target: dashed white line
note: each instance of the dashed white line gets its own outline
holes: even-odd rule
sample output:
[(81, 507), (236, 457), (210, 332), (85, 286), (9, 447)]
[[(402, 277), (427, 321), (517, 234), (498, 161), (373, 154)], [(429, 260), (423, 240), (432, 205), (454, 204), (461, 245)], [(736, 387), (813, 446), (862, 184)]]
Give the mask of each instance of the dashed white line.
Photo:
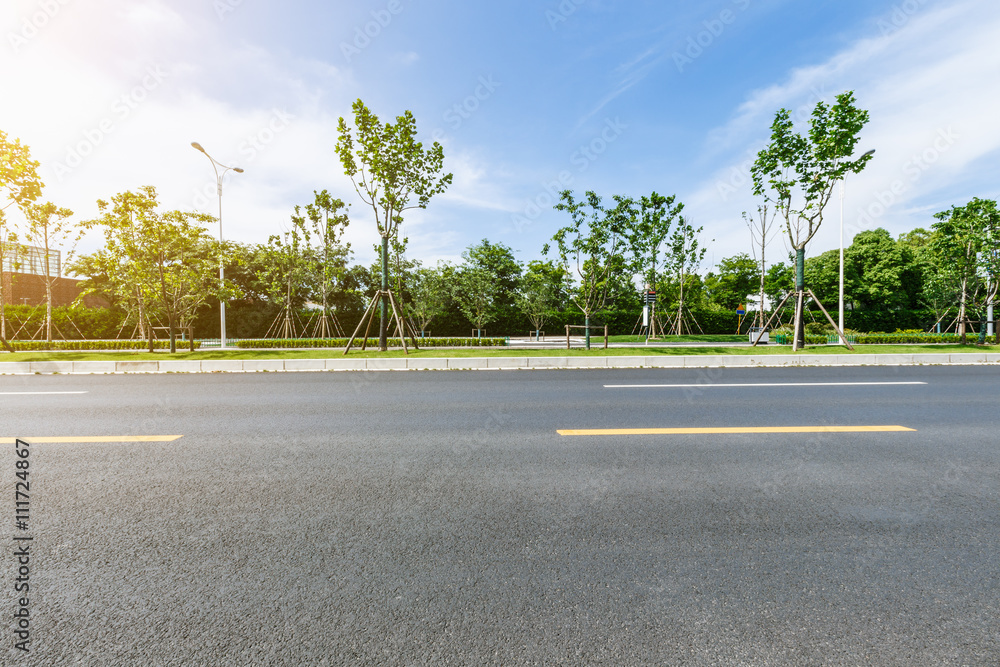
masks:
[(655, 384), (633, 385), (604, 385), (605, 388), (733, 388), (788, 387), (811, 387), (834, 386), (882, 386), (905, 385), (926, 385), (926, 382), (824, 382), (822, 383), (745, 383), (713, 384), (709, 383), (699, 384)]
[(84, 391), (27, 391), (23, 392), (0, 392), (0, 395), (56, 395), (79, 394), (85, 394), (90, 392)]

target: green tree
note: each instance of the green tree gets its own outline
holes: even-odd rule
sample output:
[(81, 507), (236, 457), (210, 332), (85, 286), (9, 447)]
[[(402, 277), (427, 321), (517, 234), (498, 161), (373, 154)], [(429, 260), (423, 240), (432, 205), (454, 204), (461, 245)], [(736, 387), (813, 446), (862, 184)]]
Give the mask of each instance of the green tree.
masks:
[[(824, 303), (839, 302), (839, 249), (833, 249), (824, 252), (817, 256), (806, 258), (804, 269), (805, 282), (809, 285), (814, 294)], [(845, 250), (845, 300), (848, 300), (853, 293), (849, 289), (852, 267), (847, 263)]]
[(454, 278), (453, 297), (463, 315), (479, 330), (484, 329), (487, 324), (497, 319), (495, 304), (499, 291), (499, 287), (494, 278), (487, 270), (474, 265), (466, 264), (456, 272)]
[[(335, 333), (340, 334), (337, 318), (330, 305), (339, 281), (343, 278), (350, 253), (350, 244), (340, 244), (348, 223), (347, 207), (341, 199), (332, 197), (326, 189), (320, 192), (314, 191), (314, 201), (305, 207), (305, 216), (297, 206), (292, 221), (302, 232), (308, 251), (307, 281), (313, 298), (319, 301), (322, 309), (314, 334), (318, 338), (329, 338)], [(316, 246), (311, 245), (315, 238)]]
[(951, 284), (958, 301), (958, 332), (965, 338), (966, 332), (967, 310), (978, 311), (995, 298), (997, 281), (995, 277), (1000, 275), (1000, 261), (997, 246), (1000, 241), (1000, 212), (995, 201), (975, 198), (964, 206), (953, 206), (951, 210), (934, 214), (937, 221), (931, 226), (934, 231), (930, 244), (938, 258), (942, 277)]
[(108, 276), (111, 288), (137, 317), (140, 330), (146, 333), (149, 343), (149, 351), (153, 350), (153, 321), (161, 316), (167, 318), (171, 352), (176, 352), (176, 327), (190, 320), (197, 308), (213, 293), (218, 296), (220, 287), (212, 275), (213, 261), (217, 262), (207, 230), (200, 225), (215, 221), (210, 215), (175, 211), (159, 213), (156, 191), (152, 186), (143, 186), (136, 192), (128, 191), (115, 196), (109, 201), (97, 200), (100, 217), (81, 224), (85, 229), (102, 228), (105, 238), (105, 246), (102, 252), (93, 255), (96, 270)]
[[(830, 201), (835, 185), (849, 173), (859, 173), (871, 158), (869, 152), (855, 160), (850, 159), (859, 140), (859, 134), (868, 120), (868, 111), (856, 108), (853, 92), (839, 94), (834, 105), (818, 102), (809, 121), (809, 132), (804, 136), (794, 131), (790, 110), (780, 109), (773, 120), (770, 144), (759, 152), (751, 169), (754, 195), (763, 197), (773, 206), (784, 221), (785, 230), (796, 257), (796, 291), (800, 293), (805, 289), (805, 246), (820, 229), (826, 204)], [(804, 319), (802, 315), (803, 301), (800, 297), (796, 305), (797, 328), (794, 349), (804, 346)]]
[(903, 244), (897, 243), (885, 229), (879, 228), (859, 233), (845, 252), (845, 291), (861, 308), (891, 310), (915, 306), (922, 286), (922, 273), (915, 263), (913, 252)]
[(630, 211), (633, 219), (629, 239), (633, 265), (633, 272), (640, 275), (643, 282), (643, 287), (654, 288), (658, 284), (659, 275), (663, 268), (665, 245), (668, 239), (672, 225), (683, 210), (684, 204), (677, 201), (674, 195), (665, 197), (654, 191), (648, 197), (644, 196), (636, 202), (630, 202)]
[[(628, 200), (632, 221), (629, 239), (632, 266), (628, 274), (637, 274), (641, 277), (643, 289), (655, 289), (663, 269), (665, 246), (672, 226), (684, 207), (683, 203), (677, 201), (674, 195), (665, 197), (654, 191), (649, 197), (643, 196), (637, 201)], [(649, 333), (655, 337), (657, 323), (654, 304), (654, 312)], [(635, 290), (629, 279), (629, 289), (631, 300), (635, 301)], [(662, 294), (657, 292), (657, 301), (662, 300)], [(623, 301), (624, 293), (617, 301)], [(620, 289), (614, 291), (621, 293)]]
[(412, 273), (410, 311), (421, 334), (426, 331), (433, 320), (444, 314), (447, 310), (451, 296), (451, 276), (452, 272), (446, 264), (439, 263), (437, 267), (419, 267)]
[(765, 276), (765, 281), (764, 292), (772, 308), (776, 307), (785, 297), (794, 291), (795, 285), (794, 267), (783, 262), (778, 262), (769, 267)]
[(52, 275), (49, 252), (53, 246), (63, 244), (72, 234), (74, 227), (68, 220), (74, 214), (70, 209), (58, 207), (51, 203), (30, 204), (23, 208), (28, 225), (25, 231), (26, 241), (43, 250), (43, 274), (46, 292), (46, 342), (52, 344), (52, 290), (56, 277)]
[[(339, 119), (336, 150), (346, 174), (350, 177), (358, 195), (373, 211), (377, 228), (382, 238), (381, 251), (382, 274), (381, 289), (387, 293), (389, 289), (389, 240), (397, 238), (404, 211), (414, 208), (426, 208), (432, 196), (445, 191), (452, 181), (452, 174), (441, 175), (444, 156), (442, 147), (436, 140), (428, 150), (417, 139), (416, 122), (411, 112), (407, 111), (396, 119), (396, 123), (382, 123), (359, 99), (353, 104), (355, 131), (351, 130), (343, 117)], [(383, 295), (380, 314), (380, 350), (387, 351), (387, 299)]]
[[(701, 246), (698, 240), (698, 235), (703, 231), (703, 227), (696, 228), (685, 218), (681, 216), (679, 223), (670, 236), (667, 246), (668, 252), (665, 269), (678, 287), (676, 302), (677, 313), (673, 331), (678, 335), (682, 335), (685, 328), (684, 310), (685, 306), (685, 289), (688, 276), (694, 274), (700, 266), (706, 252), (707, 248)], [(691, 333), (689, 324), (686, 329)]]
[(295, 312), (303, 306), (308, 296), (309, 279), (314, 263), (302, 221), (299, 216), (292, 216), (293, 224), (288, 230), (279, 235), (271, 235), (266, 245), (259, 246), (255, 264), (259, 267), (257, 277), (266, 290), (269, 300), (283, 311), (283, 321), (276, 335), (281, 338), (296, 338), (300, 333), (295, 321)]
[(733, 311), (741, 305), (746, 304), (747, 298), (759, 285), (759, 266), (747, 253), (740, 253), (732, 257), (722, 259), (718, 264), (718, 273), (709, 273), (705, 278), (705, 288), (711, 301), (727, 311)]
[[(631, 232), (632, 217), (631, 202), (627, 198), (615, 196), (615, 208), (605, 208), (600, 197), (592, 191), (586, 192), (585, 199), (577, 202), (569, 189), (560, 194), (561, 201), (553, 207), (570, 215), (571, 223), (557, 231), (553, 238), (561, 264), (574, 279), (568, 291), (569, 299), (585, 314), (586, 348), (590, 349), (590, 317), (607, 303), (614, 270), (623, 268), (621, 259)], [(548, 254), (550, 247), (547, 243), (543, 248), (543, 254)]]
[(520, 282), (520, 288), (516, 298), (517, 307), (528, 318), (537, 334), (541, 331), (545, 322), (561, 305), (565, 295), (565, 287), (566, 275), (565, 270), (549, 261), (545, 262), (534, 260), (528, 263)]
[(2, 265), (13, 247), (18, 243), (16, 236), (7, 232), (5, 222), (5, 212), (10, 206), (15, 205), (24, 210), (40, 197), (44, 186), (37, 173), (39, 163), (31, 158), (30, 149), (16, 138), (12, 139), (0, 129), (0, 342), (10, 352), (14, 351), (6, 339), (6, 309), (7, 289), (4, 283)]
[(522, 265), (516, 259), (511, 248), (501, 243), (492, 243), (487, 239), (483, 239), (480, 243), (470, 246), (462, 255), (466, 263), (486, 271), (494, 280), (497, 288), (496, 292), (495, 305), (498, 311), (497, 316), (501, 318), (509, 317), (516, 309), (515, 301), (522, 273)]

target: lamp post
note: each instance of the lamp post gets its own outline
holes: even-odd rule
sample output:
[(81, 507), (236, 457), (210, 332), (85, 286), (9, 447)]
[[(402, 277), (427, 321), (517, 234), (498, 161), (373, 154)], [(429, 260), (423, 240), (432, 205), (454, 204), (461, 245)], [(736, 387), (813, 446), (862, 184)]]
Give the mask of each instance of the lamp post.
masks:
[[(220, 289), (224, 289), (224, 270), (223, 247), (222, 216), (222, 188), (224, 175), (230, 170), (239, 173), (243, 173), (244, 169), (237, 167), (228, 167), (219, 163), (207, 153), (203, 147), (197, 142), (191, 142), (193, 147), (208, 157), (212, 164), (217, 178), (217, 189), (219, 201), (219, 238), (220, 242), (219, 259), (219, 267)], [(220, 349), (224, 349), (226, 345), (226, 313), (225, 300), (220, 292)], [(224, 168), (220, 174), (219, 167)]]
[[(846, 172), (841, 181), (840, 194), (840, 239), (839, 262), (839, 317), (838, 324), (841, 332), (844, 332), (844, 205), (846, 185)], [(863, 154), (861, 158), (874, 154), (875, 150), (873, 149)]]

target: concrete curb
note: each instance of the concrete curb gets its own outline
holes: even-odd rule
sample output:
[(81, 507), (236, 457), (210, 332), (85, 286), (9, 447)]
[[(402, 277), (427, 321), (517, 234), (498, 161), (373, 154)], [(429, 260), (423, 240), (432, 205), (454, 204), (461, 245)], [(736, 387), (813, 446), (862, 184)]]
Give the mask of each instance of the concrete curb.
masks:
[(850, 366), (878, 365), (895, 366), (922, 365), (979, 365), (1000, 364), (1000, 353), (927, 354), (810, 355), (793, 355), (643, 356), (587, 357), (376, 358), (362, 359), (216, 360), (193, 361), (182, 360), (0, 362), (0, 375), (51, 374), (193, 373), (246, 372), (369, 371), (435, 370), (481, 370), (619, 368), (684, 368)]

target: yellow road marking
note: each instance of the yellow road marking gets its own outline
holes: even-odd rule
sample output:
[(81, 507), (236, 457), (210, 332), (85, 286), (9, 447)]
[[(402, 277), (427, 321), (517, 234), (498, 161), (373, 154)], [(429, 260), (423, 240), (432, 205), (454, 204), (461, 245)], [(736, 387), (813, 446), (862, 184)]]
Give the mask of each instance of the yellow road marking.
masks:
[(843, 433), (866, 432), (903, 432), (917, 430), (897, 425), (873, 426), (812, 426), (754, 427), (656, 428), (613, 429), (571, 429), (557, 430), (558, 434), (565, 436), (626, 435), (670, 435), (693, 434), (763, 434), (786, 433)]
[[(31, 444), (40, 443), (84, 443), (137, 442), (170, 442), (179, 439), (183, 435), (145, 435), (141, 436), (79, 436), (57, 437), (24, 437), (18, 438)], [(0, 444), (14, 444), (17, 438), (0, 438)]]

